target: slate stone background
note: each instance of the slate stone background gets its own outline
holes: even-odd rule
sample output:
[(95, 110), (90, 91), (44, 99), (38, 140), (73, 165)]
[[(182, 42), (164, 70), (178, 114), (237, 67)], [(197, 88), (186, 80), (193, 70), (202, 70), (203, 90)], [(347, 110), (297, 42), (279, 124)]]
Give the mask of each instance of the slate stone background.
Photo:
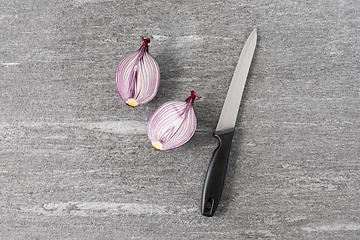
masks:
[[(287, 0), (244, 1), (180, 0), (138, 1), (96, 0), (0, 0), (0, 239), (356, 239), (360, 232), (359, 144), (360, 140), (360, 69), (359, 65), (360, 39), (360, 5), (358, 1), (344, 0), (295, 1)], [(259, 38), (240, 109), (223, 196), (215, 217), (209, 218), (200, 215), (200, 198), (205, 175), (211, 155), (217, 144), (212, 135), (238, 58), (247, 37), (256, 26)], [(161, 83), (158, 94), (152, 102), (134, 109), (127, 107), (118, 95), (115, 84), (115, 72), (120, 59), (141, 47), (141, 36), (151, 37), (150, 52), (160, 65)], [(146, 124), (153, 111), (163, 102), (188, 98), (191, 90), (196, 90), (202, 98), (195, 103), (198, 125), (195, 135), (186, 145), (170, 151), (160, 152), (152, 148), (146, 134)]]

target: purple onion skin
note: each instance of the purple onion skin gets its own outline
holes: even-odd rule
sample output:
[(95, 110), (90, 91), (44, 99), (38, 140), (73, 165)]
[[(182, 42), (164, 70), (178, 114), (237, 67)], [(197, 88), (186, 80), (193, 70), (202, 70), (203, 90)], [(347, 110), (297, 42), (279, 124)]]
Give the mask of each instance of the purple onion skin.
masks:
[(136, 51), (127, 55), (126, 57), (121, 60), (116, 71), (116, 83), (117, 89), (121, 97), (126, 104), (132, 107), (136, 107), (139, 105), (144, 104), (152, 100), (156, 95), (158, 91), (160, 83), (160, 69), (155, 59), (149, 54), (149, 48), (150, 38), (142, 39), (142, 46)]
[(194, 134), (197, 126), (197, 121), (194, 109), (194, 100), (201, 97), (196, 95), (196, 91), (191, 91), (191, 95), (186, 100), (182, 101), (173, 101), (167, 102), (160, 106), (152, 115), (148, 121), (147, 129), (147, 133), (150, 140), (154, 148), (158, 150), (168, 150), (176, 148), (181, 146), (190, 140)]

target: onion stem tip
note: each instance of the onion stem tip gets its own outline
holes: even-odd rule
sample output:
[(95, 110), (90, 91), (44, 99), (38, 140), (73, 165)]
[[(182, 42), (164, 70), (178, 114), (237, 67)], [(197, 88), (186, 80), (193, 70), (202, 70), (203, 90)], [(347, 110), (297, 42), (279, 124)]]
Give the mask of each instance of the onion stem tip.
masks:
[(127, 106), (128, 104), (129, 106), (134, 108), (138, 106), (138, 102), (133, 98), (129, 98), (126, 102)]
[(152, 146), (156, 149), (158, 150), (162, 150), (162, 146), (163, 144), (162, 143), (157, 141), (158, 142), (152, 142)]

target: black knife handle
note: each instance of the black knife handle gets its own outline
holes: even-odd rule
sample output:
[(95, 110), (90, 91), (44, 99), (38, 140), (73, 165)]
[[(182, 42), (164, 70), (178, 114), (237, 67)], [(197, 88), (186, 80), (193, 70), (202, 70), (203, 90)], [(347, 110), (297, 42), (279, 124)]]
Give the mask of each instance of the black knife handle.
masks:
[(202, 215), (210, 217), (214, 215), (220, 200), (224, 184), (229, 155), (231, 147), (232, 140), (234, 132), (234, 129), (230, 129), (223, 131), (215, 132), (214, 135), (219, 141), (219, 145), (215, 150), (211, 159), (207, 172), (204, 184), (201, 202), (201, 211)]

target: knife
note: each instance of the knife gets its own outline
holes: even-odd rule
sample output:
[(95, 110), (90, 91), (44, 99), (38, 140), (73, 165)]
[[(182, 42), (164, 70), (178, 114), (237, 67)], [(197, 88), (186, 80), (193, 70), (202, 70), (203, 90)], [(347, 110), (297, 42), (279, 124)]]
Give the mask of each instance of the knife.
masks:
[(255, 49), (257, 40), (257, 30), (255, 28), (248, 38), (241, 53), (240, 58), (238, 62), (222, 109), (214, 135), (219, 141), (218, 147), (215, 150), (210, 161), (205, 180), (202, 194), (201, 205), (201, 211), (202, 215), (210, 217), (214, 215), (220, 200), (223, 188), (231, 145), (232, 140), (234, 133), (236, 120), (245, 84)]

